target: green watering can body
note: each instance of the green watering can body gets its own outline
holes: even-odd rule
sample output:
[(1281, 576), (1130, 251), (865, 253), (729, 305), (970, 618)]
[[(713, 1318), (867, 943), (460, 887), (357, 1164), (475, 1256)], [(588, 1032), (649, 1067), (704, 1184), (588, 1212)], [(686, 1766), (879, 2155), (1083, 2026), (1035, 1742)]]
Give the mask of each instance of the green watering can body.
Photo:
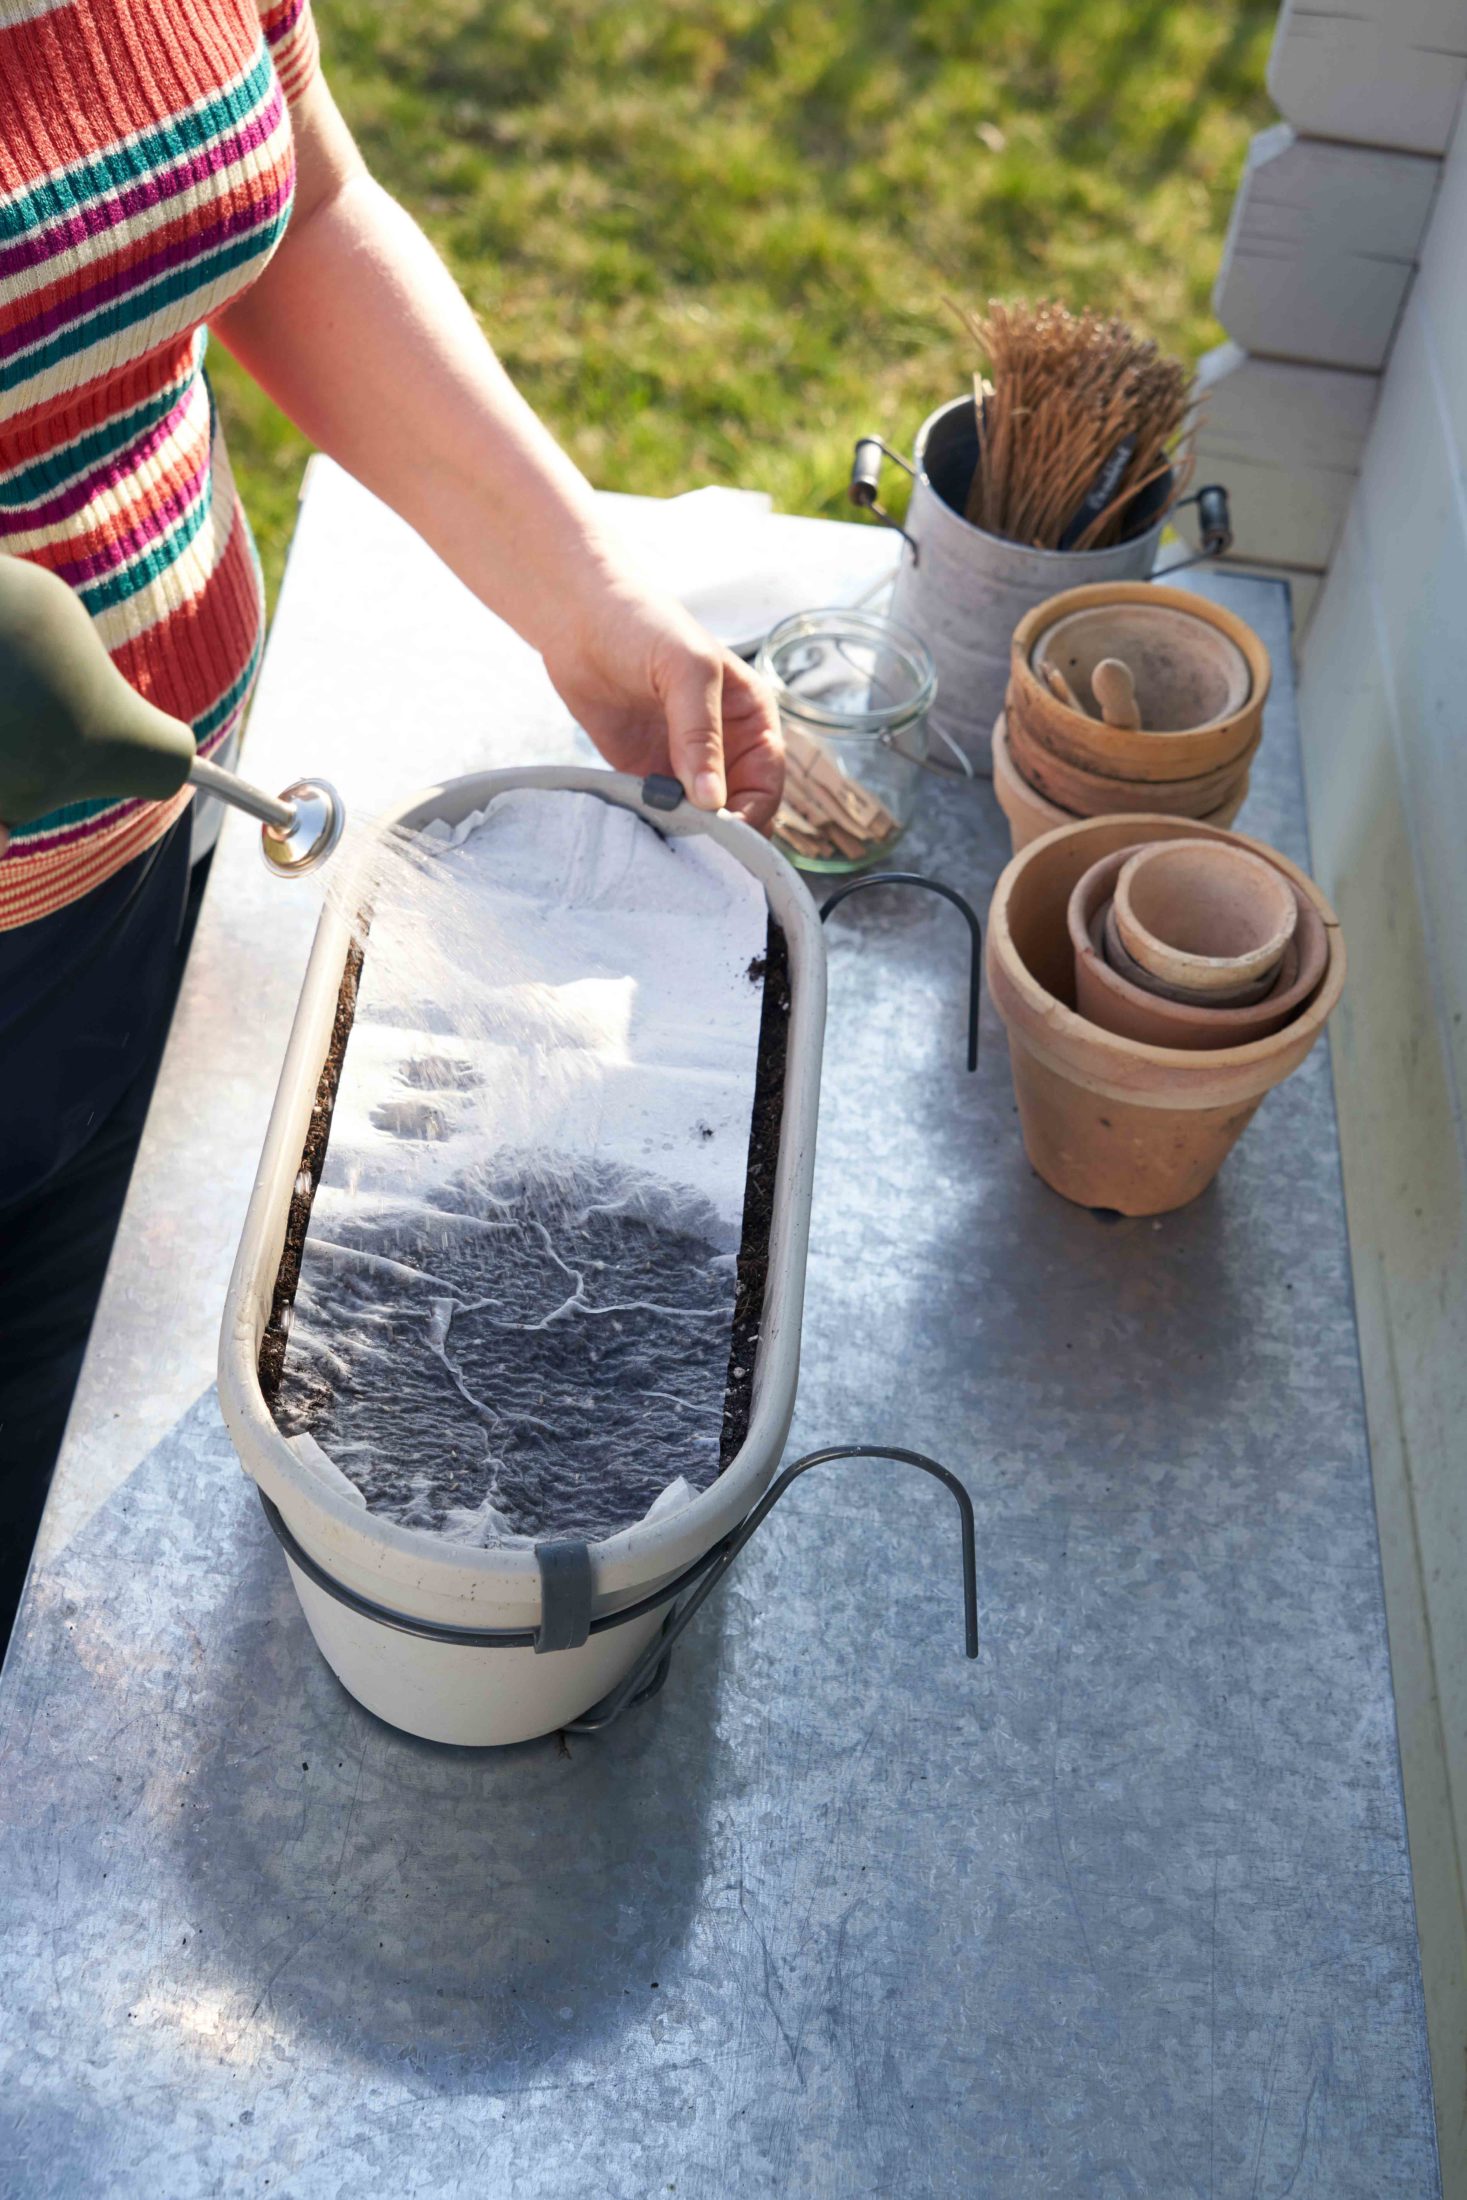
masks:
[(192, 729), (144, 699), (118, 672), (81, 600), (59, 577), (24, 559), (0, 555), (0, 823), (13, 829), (75, 802), (100, 798), (167, 799), (186, 784), (197, 751)]
[(340, 838), (344, 816), (339, 798), (326, 781), (306, 779), (274, 799), (198, 755), (192, 729), (143, 698), (118, 672), (82, 602), (59, 577), (25, 560), (0, 554), (0, 853), (8, 832), (81, 800), (133, 798), (163, 801), (191, 782), (262, 821), (262, 851), (272, 870), (296, 875), (327, 859)]

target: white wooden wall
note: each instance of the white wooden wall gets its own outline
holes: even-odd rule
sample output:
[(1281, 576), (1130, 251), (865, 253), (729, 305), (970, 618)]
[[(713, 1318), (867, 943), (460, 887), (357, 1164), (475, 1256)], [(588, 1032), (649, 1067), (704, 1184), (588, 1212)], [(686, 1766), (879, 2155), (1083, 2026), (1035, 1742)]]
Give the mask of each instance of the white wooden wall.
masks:
[(1233, 211), (1213, 300), (1229, 339), (1205, 360), (1200, 478), (1230, 485), (1237, 539), (1233, 562), (1286, 577), (1293, 585), (1313, 869), (1342, 916), (1350, 969), (1332, 1048), (1446, 2200), (1467, 2200), (1467, 1184), (1467, 121), (1467, 0), (1283, 0), (1267, 81), (1283, 121), (1255, 138)]
[[(1314, 870), (1341, 913), (1351, 971), (1332, 1040), (1344, 1164), (1446, 2193), (1467, 2200), (1467, 1628), (1467, 126), (1457, 125), (1359, 457), (1316, 611), (1301, 651), (1301, 700)], [(1440, 134), (1449, 81), (1462, 92), (1462, 10), (1392, 1), (1445, 47), (1433, 67), (1411, 54), (1380, 83), (1363, 84), (1351, 112), (1429, 144)], [(1286, 18), (1283, 51), (1298, 113), (1318, 114), (1304, 78), (1312, 30)], [(1363, 49), (1379, 62), (1379, 38)]]
[(1292, 584), (1297, 631), (1305, 631), (1339, 538), (1385, 366), (1409, 296), (1467, 74), (1467, 0), (1352, 0), (1349, 8), (1324, 8), (1315, 0), (1284, 0), (1269, 68), (1269, 89), (1284, 119), (1255, 138), (1235, 203), (1214, 294), (1214, 308), (1230, 339), (1203, 362), (1201, 381), (1209, 399), (1199, 439), (1200, 480), (1221, 479), (1231, 490), (1236, 541), (1231, 561), (1249, 570), (1278, 573)]

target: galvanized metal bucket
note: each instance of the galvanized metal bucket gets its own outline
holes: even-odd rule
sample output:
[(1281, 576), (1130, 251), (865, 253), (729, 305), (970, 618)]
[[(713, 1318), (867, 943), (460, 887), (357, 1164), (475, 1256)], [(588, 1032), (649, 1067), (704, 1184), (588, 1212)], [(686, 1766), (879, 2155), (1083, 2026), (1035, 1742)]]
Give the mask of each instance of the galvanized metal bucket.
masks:
[(930, 722), (957, 746), (979, 773), (991, 776), (991, 735), (1007, 686), (1011, 636), (1022, 615), (1049, 596), (1086, 583), (1148, 577), (1161, 536), (1171, 480), (1168, 472), (1133, 499), (1133, 534), (1110, 548), (1080, 552), (1038, 550), (989, 534), (962, 516), (979, 455), (974, 400), (970, 395), (941, 407), (926, 420), (916, 438), (911, 465), (873, 437), (858, 442), (851, 496), (883, 517), (874, 495), (880, 453), (894, 457), (914, 478), (890, 614), (921, 636), (935, 660), (939, 684)]

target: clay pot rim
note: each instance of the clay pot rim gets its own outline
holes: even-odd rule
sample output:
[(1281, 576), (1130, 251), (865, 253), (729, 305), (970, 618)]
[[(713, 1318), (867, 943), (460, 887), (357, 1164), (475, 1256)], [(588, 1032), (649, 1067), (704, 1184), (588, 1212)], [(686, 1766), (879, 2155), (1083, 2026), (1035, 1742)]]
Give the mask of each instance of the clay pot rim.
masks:
[[(1083, 583), (1062, 592), (1025, 612), (1014, 629), (1013, 647), (1032, 673), (1032, 649), (1040, 637), (1075, 612), (1122, 603), (1165, 607), (1196, 618), (1226, 635), (1239, 649), (1248, 665), (1251, 683), (1248, 697), (1231, 716), (1262, 708), (1271, 689), (1272, 667), (1268, 650), (1248, 624), (1224, 606), (1200, 593), (1172, 588), (1154, 580)], [(1187, 734), (1214, 731), (1226, 718), (1212, 721), (1208, 727), (1144, 729), (1159, 738), (1184, 738)], [(1090, 725), (1099, 723), (1084, 712), (1074, 712), (1059, 704), (1068, 715)]]
[[(1149, 728), (1140, 730), (1161, 735), (1169, 734), (1206, 733), (1227, 724), (1246, 712), (1254, 701), (1257, 673), (1251, 657), (1238, 638), (1214, 622), (1203, 620), (1235, 647), (1243, 662), (1248, 683), (1245, 693), (1234, 702), (1208, 719), (1183, 727)], [(1105, 604), (1075, 606), (1054, 618), (1037, 635), (1029, 652), (1029, 663), (1037, 679), (1043, 679), (1039, 669), (1041, 654), (1060, 628), (1089, 611), (1107, 609), (1116, 602), (1115, 594), (1108, 592)], [(1167, 591), (1147, 583), (1146, 607), (1175, 608), (1160, 600), (1167, 594), (1174, 595), (1185, 592)], [(1078, 715), (1088, 717), (1089, 713), (1082, 711)], [(1061, 701), (1060, 708), (1068, 709)]]
[[(1164, 854), (1190, 848), (1208, 851), (1210, 844), (1200, 836), (1179, 842), (1154, 842), (1136, 850), (1124, 865), (1117, 880), (1114, 897), (1118, 935), (1135, 961), (1160, 976), (1127, 936), (1127, 929), (1179, 965), (1195, 968), (1221, 981), (1217, 988), (1198, 982), (1197, 991), (1226, 990), (1228, 979), (1242, 970), (1243, 983), (1251, 983), (1271, 970), (1276, 973), (1283, 954), (1296, 931), (1298, 903), (1292, 890), (1274, 898), (1287, 903), (1286, 916), (1262, 943), (1241, 956), (1223, 957), (1180, 948), (1153, 931), (1136, 909), (1132, 896), (1137, 875), (1149, 871)], [(1273, 864), (1262, 864), (1247, 851), (1229, 850), (1229, 859), (1236, 858), (1244, 876), (1260, 867), (1271, 881), (1284, 877)], [(1193, 982), (1183, 975), (1169, 981), (1179, 986)]]
[[(1117, 977), (1150, 997), (1169, 1000), (1175, 1005), (1197, 1008), (1255, 1006), (1268, 999), (1271, 993), (1289, 991), (1282, 983), (1282, 974), (1293, 958), (1296, 976), (1299, 961), (1297, 924), (1280, 958), (1279, 965), (1253, 988), (1250, 1001), (1231, 996), (1224, 1001), (1209, 995), (1166, 988), (1161, 980), (1145, 985), (1146, 972), (1130, 956), (1115, 931), (1114, 900), (1103, 904), (1101, 941), (1092, 941), (1098, 956)], [(1300, 904), (1296, 895), (1296, 915)]]
[[(1162, 789), (1183, 803), (1196, 798), (1198, 790), (1224, 783), (1225, 794), (1198, 814), (1205, 819), (1224, 806), (1239, 783), (1248, 775), (1261, 741), (1261, 721), (1252, 736), (1227, 763), (1189, 777), (1147, 781), (1107, 774), (1077, 763), (1045, 742), (1040, 731), (1023, 726), (1020, 712), (1019, 748), (1031, 747), (1041, 752), (1058, 772), (1089, 783), (1096, 791), (1095, 799), (1104, 801), (1112, 788), (1116, 798), (1109, 809), (1085, 812), (1069, 810), (1068, 805), (1055, 804), (1074, 817), (1117, 814), (1139, 795)], [(1008, 730), (1007, 696), (1004, 715), (1010, 765), (1033, 791), (1047, 801), (1055, 801), (1030, 779), (1015, 754), (1015, 735)], [(1194, 813), (1180, 807), (1174, 814), (1184, 818)], [(1056, 709), (1069, 708), (1055, 700)]]
[[(1232, 839), (1280, 868), (1314, 902), (1328, 934), (1326, 967), (1317, 992), (1294, 1020), (1270, 1035), (1235, 1047), (1196, 1052), (1131, 1040), (1098, 1028), (1045, 989), (1031, 973), (1014, 945), (1008, 922), (1008, 907), (1019, 875), (1063, 834), (1071, 836), (1128, 823), (1164, 829), (1159, 837), (1185, 837), (1174, 830), (1179, 821), (1161, 813), (1136, 813), (1075, 821), (1036, 838), (1011, 858), (997, 881), (989, 912), (986, 959), (991, 973), (996, 963), (1001, 986), (1009, 988), (1041, 1029), (1048, 1027), (1065, 1047), (1107, 1055), (1138, 1070), (1152, 1070), (1174, 1079), (1214, 1080), (1229, 1069), (1262, 1068), (1279, 1055), (1299, 1046), (1305, 1054), (1341, 997), (1345, 975), (1345, 950), (1339, 919), (1317, 885), (1288, 858), (1249, 836), (1207, 826), (1195, 836)], [(1032, 1052), (1072, 1078), (1075, 1064), (1062, 1054), (1050, 1055), (1030, 1029), (1017, 1034)], [(1146, 1104), (1146, 1095), (1127, 1086), (1114, 1088), (1133, 1103)], [(1153, 1104), (1166, 1107), (1177, 1105), (1175, 1091), (1159, 1092)], [(996, 997), (994, 1002), (1007, 1028), (1009, 1021)], [(1195, 830), (1200, 821), (1183, 821)]]
[[(1004, 798), (1010, 781), (1018, 791), (1016, 801), (1031, 803), (1055, 813), (1056, 821), (1048, 830), (1057, 830), (1070, 824), (1083, 824), (1091, 821), (1079, 813), (1070, 812), (1036, 789), (1024, 778), (1013, 759), (1008, 731), (1006, 710), (1000, 710), (990, 737), (994, 768), (993, 784), (996, 800), (1012, 830), (1016, 821)], [(1174, 820), (1206, 830), (1229, 830), (1249, 792), (1249, 771), (1245, 770), (1240, 785), (1217, 807), (1200, 818)], [(1120, 809), (1103, 815), (1137, 814)], [(1230, 811), (1229, 819), (1221, 818), (1224, 811)]]
[(1012, 756), (1005, 708), (998, 713), (991, 735), (991, 750), (994, 760), (994, 782), (996, 798), (1003, 809), (1003, 799), (999, 789), (1003, 782), (1012, 780), (1023, 790), (1023, 794), (1035, 803), (1058, 813), (1065, 824), (1085, 822), (1080, 813), (1069, 812), (1030, 784), (1020, 771)]
[[(1298, 900), (1305, 900), (1318, 921), (1323, 954), (1312, 975), (1304, 968), (1301, 945), (1292, 980), (1273, 994), (1234, 1010), (1203, 1004), (1174, 1002), (1140, 988), (1108, 962), (1083, 919), (1082, 887), (1095, 880), (1094, 907), (1102, 908), (1130, 851), (1122, 848), (1098, 859), (1077, 881), (1066, 911), (1066, 926), (1076, 964), (1084, 957), (1103, 991), (1122, 1003), (1130, 1003), (1160, 1022), (1176, 1025), (1178, 1039), (1131, 1042), (1162, 1047), (1165, 1052), (1204, 1052), (1212, 1059), (1245, 1051), (1266, 1039), (1296, 1031), (1322, 987), (1330, 965), (1332, 935), (1314, 901), (1292, 880), (1287, 881)], [(1260, 1033), (1233, 1046), (1187, 1046), (1180, 1034), (1217, 1028), (1210, 1019), (1219, 1012), (1259, 1021), (1277, 1017), (1282, 1008), (1285, 1018), (1271, 1033)], [(1082, 1021), (1115, 1037), (1125, 1036), (1082, 1016)], [(1302, 938), (1297, 929), (1289, 947)]]
[[(1221, 631), (1239, 648), (1250, 668), (1250, 697), (1236, 712), (1203, 728), (1151, 729), (1139, 733), (1110, 728), (1109, 755), (1129, 754), (1135, 745), (1136, 783), (1195, 776), (1197, 752), (1227, 761), (1261, 736), (1263, 713), (1272, 685), (1272, 659), (1260, 637), (1230, 610), (1202, 595), (1147, 582), (1088, 582), (1066, 591), (1025, 613), (1014, 629), (1011, 646), (1011, 677), (1028, 683), (1041, 717), (1058, 736), (1043, 743), (1080, 768), (1093, 769), (1105, 756), (1098, 743), (1104, 731), (1101, 722), (1058, 701), (1033, 669), (1031, 658), (1037, 638), (1070, 612), (1094, 606), (1141, 603), (1175, 609)], [(1222, 740), (1232, 728), (1240, 729), (1236, 747), (1222, 754)]]

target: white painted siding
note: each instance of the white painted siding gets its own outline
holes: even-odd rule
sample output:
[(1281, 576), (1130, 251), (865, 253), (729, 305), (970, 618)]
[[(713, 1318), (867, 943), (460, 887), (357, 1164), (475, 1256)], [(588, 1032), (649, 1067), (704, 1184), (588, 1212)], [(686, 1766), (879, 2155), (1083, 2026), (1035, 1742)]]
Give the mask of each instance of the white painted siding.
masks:
[(1385, 363), (1429, 217), (1441, 163), (1430, 157), (1298, 136), (1286, 123), (1255, 136), (1237, 193), (1214, 293), (1214, 310), (1231, 338), (1247, 352), (1336, 368), (1376, 371)]
[(1319, 0), (1283, 0), (1268, 72), (1269, 92), (1279, 110), (1301, 133), (1432, 153), (1442, 152), (1450, 140), (1467, 72), (1467, 14), (1460, 0), (1350, 0), (1350, 5), (1321, 5)]
[(1467, 1918), (1462, 1895), (1467, 1843), (1467, 131), (1458, 123), (1344, 527), (1302, 655), (1301, 700), (1315, 872), (1341, 910), (1351, 975), (1335, 1027), (1334, 1060), (1427, 1995), (1445, 2186), (1451, 2200), (1467, 2200)]
[[(1378, 392), (1376, 376), (1253, 357), (1231, 342), (1218, 346), (1199, 362), (1197, 381), (1202, 408), (1197, 439), (1198, 482), (1218, 479), (1229, 489), (1236, 559), (1292, 572), (1319, 573), (1327, 566), (1349, 508)], [(1303, 625), (1296, 589), (1294, 610), (1296, 625)], [(1189, 514), (1184, 530), (1195, 539), (1195, 523)]]

